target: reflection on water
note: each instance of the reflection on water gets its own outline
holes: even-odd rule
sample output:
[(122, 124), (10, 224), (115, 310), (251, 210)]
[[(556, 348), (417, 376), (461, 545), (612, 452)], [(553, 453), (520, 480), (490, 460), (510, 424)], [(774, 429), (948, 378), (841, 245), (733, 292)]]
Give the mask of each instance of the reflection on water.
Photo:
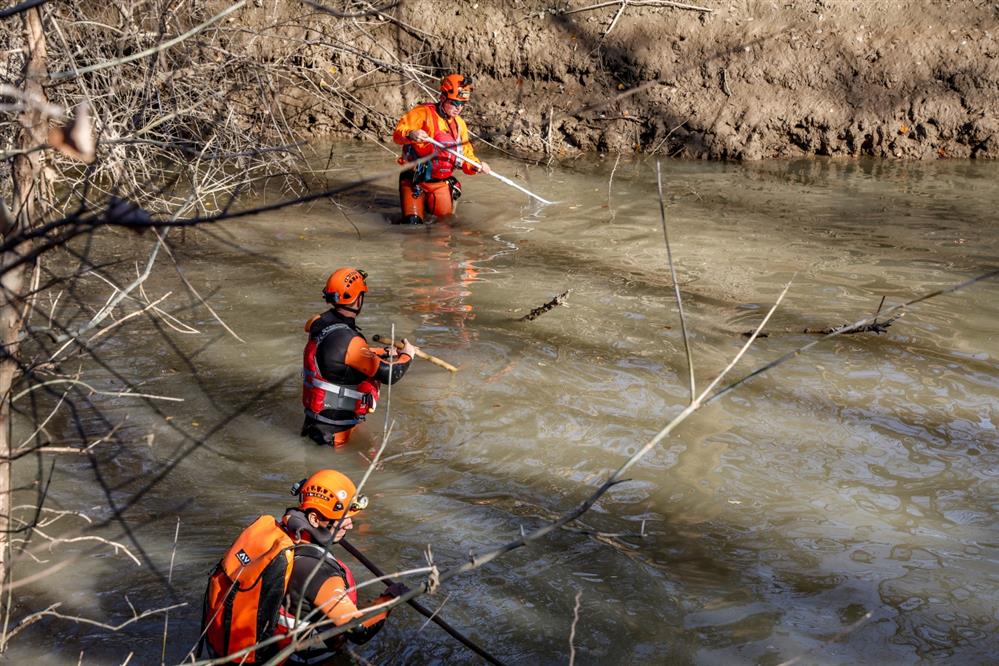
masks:
[[(109, 451), (103, 472), (121, 503), (166, 465), (178, 463), (129, 513), (133, 530), (159, 575), (112, 557), (88, 559), (27, 592), (26, 609), (66, 597), (76, 614), (119, 619), (131, 616), (123, 595), (149, 609), (161, 601), (176, 519), (182, 519), (174, 584), (190, 608), (171, 616), (169, 656), (177, 662), (195, 640), (205, 573), (242, 526), (261, 512), (279, 513), (290, 501), (286, 488), (310, 469), (333, 465), (359, 478), (388, 417), (395, 423), (385, 466), (371, 479), (371, 506), (358, 522), (353, 541), (387, 569), (418, 566), (428, 543), (443, 569), (551, 519), (582, 498), (684, 406), (688, 398), (684, 354), (659, 225), (653, 163), (623, 160), (615, 172), (611, 216), (606, 195), (611, 164), (594, 158), (550, 172), (496, 159), (490, 164), (562, 204), (542, 208), (485, 177), (467, 178), (458, 218), (423, 228), (389, 226), (395, 203), (394, 179), (344, 198), (357, 232), (329, 205), (291, 209), (228, 228), (244, 253), (194, 232), (176, 251), (185, 272), (247, 344), (234, 341), (195, 303), (175, 302), (179, 315), (206, 333), (163, 341), (134, 326), (102, 349), (107, 360), (154, 392), (186, 397), (182, 407), (166, 406), (167, 423), (122, 398), (102, 402), (140, 445)], [(852, 335), (824, 345), (712, 403), (651, 454), (581, 522), (590, 530), (648, 536), (597, 537), (561, 532), (447, 584), (445, 617), (511, 663), (565, 663), (576, 595), (582, 595), (574, 648), (580, 663), (777, 663), (808, 652), (807, 663), (988, 662), (999, 650), (995, 523), (999, 453), (999, 284), (988, 282), (918, 305), (882, 336)], [(738, 367), (737, 376), (813, 339), (800, 330), (834, 326), (928, 291), (958, 283), (995, 265), (999, 243), (994, 190), (999, 164), (800, 161), (744, 165), (665, 162), (670, 232), (692, 337), (697, 383), (703, 387), (725, 365), (789, 279), (794, 285), (769, 330)], [(368, 334), (395, 331), (461, 368), (456, 376), (419, 362), (345, 451), (323, 450), (298, 438), (298, 375), (305, 320), (322, 306), (319, 290), (330, 269), (353, 263), (369, 271), (371, 290), (361, 323)], [(132, 650), (143, 664), (158, 660), (163, 622), (148, 619), (117, 635), (53, 621), (37, 625), (62, 637), (44, 659), (120, 663)], [(384, 633), (358, 652), (375, 663), (467, 661), (467, 652), (402, 608)], [(70, 459), (56, 468), (52, 501), (62, 506), (107, 507), (88, 463)], [(361, 145), (340, 146), (340, 164), (364, 175), (387, 167)], [(571, 287), (569, 303), (528, 324), (516, 318)], [(145, 285), (150, 293), (185, 292), (165, 269)], [(20, 656), (39, 651), (22, 642)]]

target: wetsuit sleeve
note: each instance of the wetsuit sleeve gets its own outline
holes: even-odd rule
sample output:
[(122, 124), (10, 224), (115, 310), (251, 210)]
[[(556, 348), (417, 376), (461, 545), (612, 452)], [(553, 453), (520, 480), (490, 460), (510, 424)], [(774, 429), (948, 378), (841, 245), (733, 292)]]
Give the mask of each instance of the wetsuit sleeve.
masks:
[(348, 366), (360, 372), (369, 377), (375, 376), (379, 368), (381, 361), (375, 350), (371, 349), (363, 338), (359, 336), (356, 336), (351, 339), (345, 356), (344, 363)]
[[(466, 123), (460, 117), (457, 118), (460, 137), (462, 144), (462, 152), (471, 159), (480, 162), (479, 158), (476, 155), (471, 144)], [(473, 175), (479, 172), (478, 168), (473, 166), (467, 162), (462, 162), (462, 168), (463, 172), (469, 175)]]
[(407, 354), (400, 353), (392, 363), (388, 357), (380, 358), (381, 363), (374, 377), (382, 383), (390, 383), (394, 384), (400, 380), (409, 368), (411, 364), (412, 358)]
[(361, 337), (357, 336), (351, 340), (346, 356), (345, 364), (379, 381), (395, 383), (404, 375), (412, 360), (407, 354), (399, 354), (394, 363), (390, 363), (388, 358), (382, 356), (384, 349), (371, 349)]
[(417, 154), (421, 157), (432, 154), (435, 147), (428, 143), (417, 143), (410, 140), (407, 135), (413, 130), (422, 129), (432, 136), (434, 133), (429, 126), (427, 109), (419, 105), (405, 114), (399, 121), (393, 135), (393, 141), (400, 145), (411, 145)]
[[(364, 611), (356, 607), (347, 594), (344, 580), (338, 576), (334, 576), (327, 579), (317, 592), (313, 600), (315, 607), (321, 609), (325, 616), (337, 626), (341, 626), (362, 615)], [(347, 632), (347, 637), (354, 643), (363, 643), (373, 637), (382, 627), (388, 615), (388, 610), (373, 615), (364, 620), (360, 626)], [(391, 597), (384, 595), (374, 600), (373, 605), (389, 600)]]

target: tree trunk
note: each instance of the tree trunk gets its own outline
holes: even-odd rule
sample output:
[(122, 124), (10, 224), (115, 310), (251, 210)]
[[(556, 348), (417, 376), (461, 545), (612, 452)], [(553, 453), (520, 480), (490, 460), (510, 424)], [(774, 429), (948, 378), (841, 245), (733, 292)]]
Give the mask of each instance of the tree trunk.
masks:
[[(24, 241), (0, 257), (0, 366), (0, 580), (7, 584), (10, 574), (10, 558), (9, 539), (11, 502), (11, 408), (12, 388), (18, 374), (18, 358), (25, 314), (25, 278), (32, 262), (26, 262), (11, 268), (14, 263), (32, 250), (32, 242)], [(47, 121), (42, 107), (46, 100), (42, 85), (47, 77), (46, 48), (40, 11), (36, 8), (23, 13), (26, 55), (23, 89), (25, 97), (25, 108), (20, 117), (21, 129), (18, 140), (18, 149), (29, 150), (44, 145), (47, 139)], [(4, 241), (12, 240), (39, 222), (41, 194), (45, 191), (42, 150), (16, 156), (13, 161), (12, 176), (14, 191), (14, 217), (2, 230)]]

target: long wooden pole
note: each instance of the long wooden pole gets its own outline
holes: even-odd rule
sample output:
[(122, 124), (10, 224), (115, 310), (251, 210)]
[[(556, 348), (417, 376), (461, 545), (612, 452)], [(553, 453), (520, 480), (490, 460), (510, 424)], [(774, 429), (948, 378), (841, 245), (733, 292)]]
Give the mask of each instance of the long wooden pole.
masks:
[[(491, 664), (502, 665), (501, 661), (473, 642), (433, 612), (414, 600), (409, 600), (407, 603), (421, 614), (439, 626), (457, 640)], [(381, 578), (385, 576), (384, 572), (355, 547), (343, 538), (338, 543), (373, 574)], [(382, 581), (387, 585), (391, 585), (393, 581), (387, 578)]]
[[(451, 372), (457, 372), (458, 368), (436, 357), (426, 353), (421, 350), (417, 350), (416, 353), (417, 358), (420, 358)], [(405, 345), (399, 341), (392, 342), (389, 338), (376, 334), (372, 337), (375, 342), (391, 343), (397, 349), (402, 350)]]

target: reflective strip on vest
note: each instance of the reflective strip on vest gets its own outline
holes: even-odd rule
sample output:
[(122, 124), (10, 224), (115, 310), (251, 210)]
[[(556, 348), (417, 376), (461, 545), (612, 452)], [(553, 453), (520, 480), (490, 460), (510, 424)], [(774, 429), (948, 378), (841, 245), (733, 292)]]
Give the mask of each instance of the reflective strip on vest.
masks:
[(306, 409), (304, 412), (310, 418), (322, 424), (336, 426), (352, 426), (357, 424), (366, 419), (359, 415), (351, 419), (339, 420), (326, 418), (319, 414)]
[[(306, 385), (321, 389), (328, 393), (336, 394), (338, 397), (346, 397), (353, 401), (363, 399), (366, 394), (355, 390), (357, 385), (348, 385), (342, 386), (330, 383), (323, 380), (315, 373), (309, 370), (303, 370), (303, 380)], [(352, 410), (354, 406), (352, 402), (349, 407), (331, 406), (327, 408), (346, 409)]]
[(291, 630), (299, 627), (304, 628), (312, 624), (305, 619), (296, 620), (292, 615), (288, 614), (286, 610), (282, 608), (278, 616), (278, 626), (285, 628), (287, 630)]
[[(276, 633), (281, 634), (288, 634), (298, 629), (297, 635), (300, 641), (314, 632), (307, 629), (312, 623), (304, 619), (297, 620), (282, 607), (278, 615), (277, 623), (278, 627)], [(286, 663), (293, 664), (303, 664), (309, 666), (316, 664), (327, 663), (336, 653), (324, 650), (308, 650), (307, 653), (298, 652), (291, 654)], [(283, 639), (279, 644), (283, 648), (290, 644), (291, 638)]]

